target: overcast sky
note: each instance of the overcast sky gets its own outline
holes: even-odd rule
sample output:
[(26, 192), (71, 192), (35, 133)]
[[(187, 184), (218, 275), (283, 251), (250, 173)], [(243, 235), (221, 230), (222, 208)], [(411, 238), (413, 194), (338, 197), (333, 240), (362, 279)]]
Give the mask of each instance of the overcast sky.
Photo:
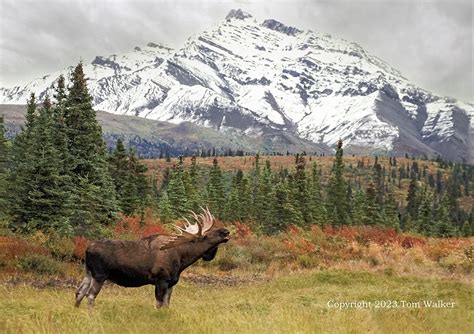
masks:
[(251, 14), (260, 22), (269, 17), (299, 28), (328, 33), (355, 42), (401, 71), (409, 79), (416, 84), (437, 94), (452, 96), (473, 102), (473, 6), (471, 0), (377, 0), (277, 1), (273, 0), (261, 1), (191, 1), (71, 0), (0, 0), (0, 86), (8, 86), (46, 74), (76, 63), (81, 59), (88, 63), (96, 56), (130, 51), (135, 46), (143, 45), (151, 41), (164, 43), (179, 48), (189, 36), (208, 29), (222, 21), (230, 9), (239, 8)]

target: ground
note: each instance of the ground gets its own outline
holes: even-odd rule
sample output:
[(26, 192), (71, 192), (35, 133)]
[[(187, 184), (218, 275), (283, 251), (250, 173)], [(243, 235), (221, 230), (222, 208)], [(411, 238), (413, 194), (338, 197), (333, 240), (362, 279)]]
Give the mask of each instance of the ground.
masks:
[[(153, 287), (125, 288), (109, 285), (98, 296), (94, 310), (89, 309), (84, 303), (78, 310), (74, 306), (74, 288), (56, 286), (35, 288), (20, 281), (0, 284), (0, 332), (6, 333), (184, 333), (401, 333), (469, 333), (474, 326), (473, 284), (440, 279), (426, 279), (389, 275), (381, 273), (353, 272), (329, 269), (305, 271), (283, 275), (272, 279), (248, 279), (189, 275), (176, 286), (169, 309), (154, 309)], [(423, 305), (423, 301), (433, 301), (454, 302), (453, 308), (428, 308)], [(364, 308), (339, 309), (334, 306), (341, 302), (359, 302)]]

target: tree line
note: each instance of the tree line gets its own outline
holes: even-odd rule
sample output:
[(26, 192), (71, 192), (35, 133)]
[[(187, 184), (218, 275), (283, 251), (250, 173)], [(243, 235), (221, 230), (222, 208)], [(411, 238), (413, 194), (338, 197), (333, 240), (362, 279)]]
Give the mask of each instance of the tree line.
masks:
[[(426, 166), (419, 168), (417, 160), (399, 165), (396, 158), (389, 157), (389, 172), (375, 158), (373, 164), (369, 165), (359, 159), (357, 166), (345, 166), (343, 159), (342, 141), (339, 141), (333, 165), (326, 180), (322, 182), (322, 170), (315, 162), (309, 163), (306, 154), (295, 155), (295, 168), (291, 171), (284, 167), (273, 171), (269, 160), (262, 163), (260, 155), (256, 155), (253, 170), (244, 173), (241, 169), (233, 173), (220, 170), (218, 157), (214, 158), (212, 167), (208, 170), (197, 167), (197, 156), (191, 157), (190, 168), (184, 169), (184, 157), (180, 157), (176, 165), (163, 171), (161, 184), (152, 186), (153, 197), (163, 222), (170, 222), (186, 215), (189, 210), (198, 210), (201, 205), (208, 205), (217, 217), (225, 221), (253, 222), (262, 233), (273, 234), (284, 230), (291, 224), (304, 227), (312, 224), (337, 226), (350, 225), (376, 225), (433, 236), (447, 237), (472, 235), (473, 214), (465, 212), (459, 205), (458, 199), (463, 195), (469, 195), (473, 176), (473, 166), (452, 163), (450, 172), (444, 175), (439, 168), (435, 177), (428, 172)], [(401, 201), (395, 192), (400, 192), (404, 179), (410, 182), (407, 196)]]
[(119, 139), (115, 153), (108, 155), (102, 136), (102, 130), (96, 119), (81, 62), (75, 67), (69, 79), (70, 85), (66, 89), (65, 78), (61, 75), (57, 80), (54, 97), (44, 96), (42, 104), (38, 105), (35, 95), (31, 94), (27, 104), (26, 119), (21, 131), (15, 138), (11, 147), (7, 147), (4, 133), (3, 118), (0, 126), (0, 184), (1, 188), (0, 219), (8, 220), (10, 228), (16, 231), (30, 232), (39, 229), (45, 230), (52, 229), (64, 235), (80, 234), (87, 235), (98, 235), (103, 227), (114, 223), (120, 211), (131, 214), (143, 207), (148, 185), (145, 175), (146, 169), (138, 160), (133, 150), (127, 152)]
[[(328, 174), (324, 175), (321, 167), (303, 152), (295, 156), (295, 168), (272, 169), (270, 161), (256, 155), (253, 169), (247, 172), (240, 170), (229, 172), (221, 170), (217, 150), (209, 150), (190, 157), (180, 156), (173, 168), (166, 168), (157, 175), (147, 176), (147, 168), (139, 160), (133, 149), (127, 149), (119, 137), (112, 153), (108, 153), (102, 135), (102, 130), (96, 119), (82, 66), (80, 63), (71, 74), (68, 88), (62, 75), (56, 81), (54, 97), (44, 96), (40, 106), (33, 94), (28, 101), (25, 125), (11, 144), (5, 138), (2, 118), (0, 118), (0, 221), (7, 222), (9, 228), (22, 232), (51, 229), (63, 235), (101, 235), (105, 228), (116, 221), (119, 213), (143, 215), (146, 207), (154, 208), (164, 224), (188, 216), (190, 210), (198, 211), (201, 206), (208, 206), (217, 217), (228, 222), (240, 221), (252, 224), (264, 234), (274, 234), (284, 230), (291, 224), (304, 227), (312, 224), (337, 226), (350, 225), (377, 225), (434, 236), (467, 236), (473, 234), (473, 213), (464, 211), (458, 200), (462, 198), (471, 198), (471, 187), (474, 177), (474, 166), (437, 160), (438, 168), (433, 176), (426, 165), (420, 166), (415, 159), (401, 164), (395, 157), (390, 157), (388, 169), (375, 156), (373, 165), (362, 159), (354, 166), (344, 164), (342, 142), (338, 143), (332, 167)], [(198, 166), (198, 158), (215, 157), (210, 168)], [(226, 151), (223, 156), (246, 155), (243, 151)], [(409, 181), (407, 197), (400, 200), (399, 194)], [(184, 159), (191, 159), (190, 168), (184, 168)], [(159, 158), (171, 159), (169, 152)]]

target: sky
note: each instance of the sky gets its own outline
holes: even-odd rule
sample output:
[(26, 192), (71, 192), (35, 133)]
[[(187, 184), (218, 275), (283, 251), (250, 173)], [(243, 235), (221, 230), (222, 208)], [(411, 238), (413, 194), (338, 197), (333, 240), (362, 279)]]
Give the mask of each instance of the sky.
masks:
[(211, 28), (223, 20), (230, 10), (240, 8), (254, 16), (259, 23), (270, 17), (291, 26), (330, 34), (359, 44), (373, 55), (377, 56), (401, 71), (403, 75), (415, 84), (436, 94), (454, 97), (474, 103), (473, 54), (473, 5), (471, 0), (304, 0), (282, 1), (274, 0), (260, 1), (230, 0), (212, 1), (190, 0), (159, 1), (141, 0), (0, 0), (0, 87), (11, 86), (17, 83), (33, 79), (75, 64), (80, 60), (88, 63), (96, 56), (124, 53), (151, 41), (158, 42), (177, 48), (184, 44), (188, 37)]

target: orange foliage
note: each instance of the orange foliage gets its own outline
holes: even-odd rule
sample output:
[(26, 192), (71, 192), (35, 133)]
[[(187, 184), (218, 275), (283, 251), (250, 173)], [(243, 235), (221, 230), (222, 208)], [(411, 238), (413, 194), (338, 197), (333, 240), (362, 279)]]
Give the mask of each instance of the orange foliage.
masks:
[(298, 226), (291, 224), (290, 224), (287, 229), (287, 232), (291, 234), (298, 234), (302, 231), (301, 230)]
[(114, 231), (117, 236), (130, 235), (139, 238), (149, 236), (155, 234), (168, 234), (167, 230), (160, 223), (159, 219), (154, 217), (150, 210), (146, 210), (143, 220), (139, 215), (129, 216), (122, 216), (120, 220), (114, 228)]
[(10, 237), (0, 237), (0, 258), (6, 260), (18, 258), (28, 255), (48, 255), (49, 253), (47, 249), (43, 247), (29, 243), (22, 239)]
[(85, 252), (90, 242), (89, 240), (84, 237), (80, 236), (78, 236), (73, 238), (74, 248), (73, 252), (73, 256), (78, 259), (84, 259), (85, 257)]
[(234, 224), (234, 225), (236, 229), (235, 235), (236, 235), (238, 239), (243, 239), (248, 238), (253, 236), (253, 233), (249, 225), (236, 221)]
[(158, 224), (154, 225), (147, 225), (143, 227), (142, 232), (142, 236), (144, 237), (149, 236), (155, 234), (167, 235), (168, 233), (166, 229), (162, 226)]

